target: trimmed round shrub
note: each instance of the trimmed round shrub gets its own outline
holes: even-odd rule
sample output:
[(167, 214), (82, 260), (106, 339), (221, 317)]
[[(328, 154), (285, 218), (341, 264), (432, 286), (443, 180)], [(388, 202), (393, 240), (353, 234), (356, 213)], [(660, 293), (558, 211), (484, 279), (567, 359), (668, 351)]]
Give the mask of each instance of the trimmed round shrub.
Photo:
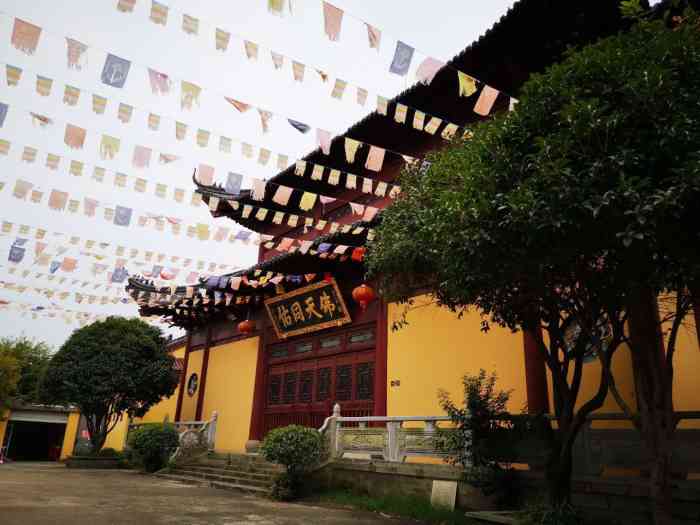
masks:
[(154, 472), (163, 468), (167, 463), (169, 457), (178, 445), (178, 434), (174, 426), (169, 424), (149, 424), (138, 427), (129, 437), (129, 447), (133, 452), (133, 456), (136, 461), (141, 464), (146, 472)]
[(320, 462), (322, 451), (322, 441), (318, 430), (298, 425), (291, 425), (286, 427), (275, 429), (268, 433), (261, 446), (260, 451), (266, 460), (280, 464), (286, 468), (286, 472), (276, 479), (272, 489), (272, 496), (276, 499), (287, 501), (294, 499), (300, 495), (303, 484), (302, 480), (304, 473)]

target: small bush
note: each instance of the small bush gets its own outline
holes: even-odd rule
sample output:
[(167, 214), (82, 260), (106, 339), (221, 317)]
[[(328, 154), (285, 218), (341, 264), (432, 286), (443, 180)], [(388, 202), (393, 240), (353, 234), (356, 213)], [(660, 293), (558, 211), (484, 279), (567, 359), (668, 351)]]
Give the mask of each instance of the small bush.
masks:
[(266, 460), (283, 465), (286, 469), (286, 473), (278, 478), (275, 482), (272, 493), (273, 497), (283, 500), (290, 500), (299, 496), (301, 492), (303, 476), (309, 469), (319, 463), (322, 452), (322, 440), (317, 430), (311, 428), (295, 425), (291, 425), (286, 427), (275, 429), (268, 433), (263, 442), (260, 449), (261, 453)]
[(178, 434), (173, 425), (167, 424), (148, 424), (138, 428), (129, 436), (129, 446), (132, 451), (133, 458), (148, 472), (154, 472), (163, 468), (167, 463), (169, 456), (178, 447)]

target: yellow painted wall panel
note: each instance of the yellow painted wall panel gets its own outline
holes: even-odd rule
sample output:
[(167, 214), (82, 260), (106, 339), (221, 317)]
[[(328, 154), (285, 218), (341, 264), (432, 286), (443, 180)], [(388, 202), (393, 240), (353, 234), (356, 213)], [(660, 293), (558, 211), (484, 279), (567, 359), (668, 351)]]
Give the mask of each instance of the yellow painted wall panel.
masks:
[[(447, 309), (430, 303), (426, 297), (416, 298), (416, 305), (408, 312), (408, 325), (397, 331), (390, 330), (392, 322), (399, 319), (404, 306), (389, 304), (388, 360), (387, 411), (389, 416), (418, 415), (444, 415), (438, 403), (437, 393), (439, 389), (447, 389), (455, 403), (460, 404), (463, 396), (462, 378), (466, 374), (477, 374), (481, 368), (489, 372), (495, 371), (498, 375), (497, 388), (504, 390), (513, 390), (508, 410), (519, 412), (524, 408), (526, 399), (523, 336), (495, 326), (486, 334), (480, 330), (481, 319), (477, 312), (469, 312), (460, 319)], [(400, 386), (391, 387), (391, 381), (400, 381)]]
[[(179, 389), (179, 384), (174, 393), (170, 396), (154, 406), (141, 418), (135, 418), (134, 423), (152, 423), (163, 422), (166, 418), (170, 422), (175, 422), (175, 414)], [(185, 347), (181, 347), (174, 351), (172, 355), (177, 358), (184, 358)]]
[[(181, 416), (181, 421), (191, 421), (195, 420), (198, 395), (201, 384), (201, 369), (204, 352), (203, 348), (190, 353), (189, 357), (188, 368), (185, 378), (185, 391), (183, 397)], [(187, 391), (187, 383), (190, 377), (194, 373), (196, 373), (198, 377), (198, 388), (191, 397)], [(209, 369), (211, 371), (211, 363)]]
[(253, 337), (211, 348), (210, 352), (202, 419), (209, 419), (215, 410), (218, 414), (215, 448), (218, 452), (231, 452), (240, 453), (245, 452), (245, 444), (248, 439), (251, 420), (259, 338)]
[(62, 460), (72, 455), (74, 447), (79, 424), (80, 418), (80, 412), (71, 412), (68, 416), (68, 420), (65, 428), (64, 437), (60, 454), (60, 459)]
[(103, 448), (112, 448), (118, 451), (122, 451), (126, 443), (129, 422), (128, 418), (125, 414), (108, 435)]

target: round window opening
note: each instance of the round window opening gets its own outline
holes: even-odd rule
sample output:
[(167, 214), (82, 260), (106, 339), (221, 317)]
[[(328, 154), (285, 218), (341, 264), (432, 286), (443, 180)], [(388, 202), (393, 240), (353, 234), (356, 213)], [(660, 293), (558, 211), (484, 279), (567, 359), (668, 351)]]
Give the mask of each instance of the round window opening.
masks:
[(196, 373), (193, 373), (189, 378), (187, 385), (187, 392), (189, 396), (193, 396), (197, 390), (198, 384), (198, 377)]

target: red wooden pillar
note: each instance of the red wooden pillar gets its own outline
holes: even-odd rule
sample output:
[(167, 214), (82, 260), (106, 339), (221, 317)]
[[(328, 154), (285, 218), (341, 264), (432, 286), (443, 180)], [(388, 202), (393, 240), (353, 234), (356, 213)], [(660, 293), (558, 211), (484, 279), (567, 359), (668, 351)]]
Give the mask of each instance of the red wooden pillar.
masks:
[(202, 420), (202, 414), (206, 385), (210, 348), (211, 345), (212, 329), (210, 324), (208, 324), (206, 330), (205, 345), (201, 369), (199, 390), (196, 408), (195, 420), (200, 421)]
[(377, 303), (377, 338), (375, 354), (374, 400), (374, 406), (373, 415), (378, 416), (387, 416), (387, 410), (388, 350), (388, 305), (383, 299), (379, 299)]
[(180, 421), (181, 415), (184, 392), (186, 387), (188, 363), (189, 363), (189, 357), (191, 345), (192, 335), (189, 329), (186, 336), (186, 342), (184, 360), (182, 373), (180, 379), (176, 408), (174, 419), (176, 422)]
[(266, 329), (265, 314), (263, 313), (260, 325), (259, 340), (253, 398), (253, 404), (251, 416), (249, 435), (249, 440), (254, 441), (259, 441), (263, 439), (264, 425), (264, 415), (266, 395), (266, 387), (265, 389), (267, 361), (266, 357), (265, 340)]
[(535, 335), (530, 331), (523, 331), (525, 366), (526, 389), (527, 397), (528, 412), (532, 414), (545, 413), (549, 412), (549, 404), (546, 371), (545, 359), (540, 350)]

